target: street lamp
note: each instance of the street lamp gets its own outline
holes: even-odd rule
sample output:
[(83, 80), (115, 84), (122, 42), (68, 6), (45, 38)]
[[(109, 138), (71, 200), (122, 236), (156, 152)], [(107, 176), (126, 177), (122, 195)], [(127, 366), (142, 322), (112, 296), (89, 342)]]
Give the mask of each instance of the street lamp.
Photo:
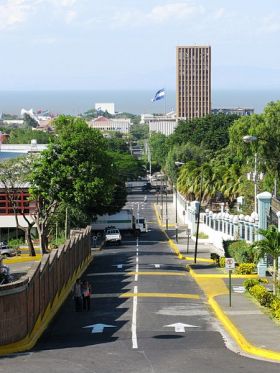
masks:
[[(252, 176), (252, 178), (250, 174), (248, 174), (248, 179), (253, 181), (254, 183), (254, 210), (257, 214), (258, 211), (257, 198), (257, 185), (258, 181), (262, 179), (263, 175), (262, 173), (258, 173), (257, 169), (258, 163), (258, 159), (257, 152), (255, 152), (254, 157), (254, 171)], [(248, 144), (252, 143), (258, 140), (258, 137), (250, 135), (245, 135), (247, 136), (243, 136), (243, 141)]]
[(197, 223), (196, 236), (194, 252), (194, 263), (196, 264), (197, 259), (198, 243), (199, 228), (200, 220), (201, 205), (202, 199), (202, 191), (203, 177), (203, 173), (201, 173), (200, 188), (199, 203), (197, 217)]
[[(175, 184), (175, 233), (176, 243), (178, 243), (178, 214), (177, 203), (178, 195), (176, 183)], [(175, 160), (175, 164), (178, 168), (179, 167), (185, 164), (184, 162), (176, 161)]]

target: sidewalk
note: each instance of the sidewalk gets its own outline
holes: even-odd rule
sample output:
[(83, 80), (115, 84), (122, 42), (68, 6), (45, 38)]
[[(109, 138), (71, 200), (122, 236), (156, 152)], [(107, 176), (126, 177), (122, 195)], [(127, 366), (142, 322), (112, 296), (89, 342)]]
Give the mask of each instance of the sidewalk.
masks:
[(216, 250), (210, 243), (203, 243), (203, 240), (198, 240), (197, 251), (197, 263), (194, 264), (194, 259), (195, 237), (191, 239), (188, 246), (187, 241), (186, 227), (180, 230), (180, 222), (178, 222), (178, 243), (175, 243), (175, 212), (172, 203), (168, 203), (168, 218), (170, 225), (170, 229), (166, 231), (165, 217), (163, 214), (163, 223), (161, 220), (159, 207), (155, 204), (155, 210), (159, 224), (166, 234), (169, 240), (169, 244), (178, 257), (186, 262), (186, 266), (189, 270), (191, 275), (206, 295), (209, 304), (227, 332), (229, 333), (242, 351), (249, 355), (267, 360), (280, 362), (280, 325), (264, 313), (264, 308), (258, 305), (239, 288), (243, 284), (244, 278), (253, 277), (257, 277), (257, 275), (232, 275), (232, 297), (231, 308), (229, 305), (229, 286), (228, 275), (218, 268), (210, 258), (210, 253)]

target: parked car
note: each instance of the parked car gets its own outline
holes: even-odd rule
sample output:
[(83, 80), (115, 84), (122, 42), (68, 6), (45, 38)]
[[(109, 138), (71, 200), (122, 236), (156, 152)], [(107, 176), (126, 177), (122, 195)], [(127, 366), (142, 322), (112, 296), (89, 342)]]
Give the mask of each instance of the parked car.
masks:
[(0, 244), (0, 256), (5, 257), (12, 257), (16, 255), (16, 250), (8, 247), (9, 246), (2, 246), (2, 248)]

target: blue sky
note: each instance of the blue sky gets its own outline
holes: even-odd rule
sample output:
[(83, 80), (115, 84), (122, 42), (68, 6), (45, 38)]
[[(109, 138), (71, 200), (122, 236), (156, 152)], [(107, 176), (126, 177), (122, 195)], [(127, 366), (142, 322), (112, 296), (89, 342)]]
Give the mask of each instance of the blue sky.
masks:
[(0, 0), (0, 46), (1, 52), (0, 90), (13, 89), (27, 90), (48, 89), (154, 89), (163, 87), (175, 89), (175, 45), (185, 45), (200, 44), (212, 46), (212, 89), (280, 89), (280, 0), (237, 0), (231, 1), (209, 0), (42, 0)]

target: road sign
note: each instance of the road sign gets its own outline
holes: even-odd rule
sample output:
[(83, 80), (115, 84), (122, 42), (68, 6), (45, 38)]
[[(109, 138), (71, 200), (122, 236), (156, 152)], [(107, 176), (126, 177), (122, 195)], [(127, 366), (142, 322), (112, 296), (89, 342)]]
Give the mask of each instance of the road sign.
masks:
[(235, 260), (232, 258), (225, 258), (225, 267), (227, 270), (231, 270), (235, 269)]

